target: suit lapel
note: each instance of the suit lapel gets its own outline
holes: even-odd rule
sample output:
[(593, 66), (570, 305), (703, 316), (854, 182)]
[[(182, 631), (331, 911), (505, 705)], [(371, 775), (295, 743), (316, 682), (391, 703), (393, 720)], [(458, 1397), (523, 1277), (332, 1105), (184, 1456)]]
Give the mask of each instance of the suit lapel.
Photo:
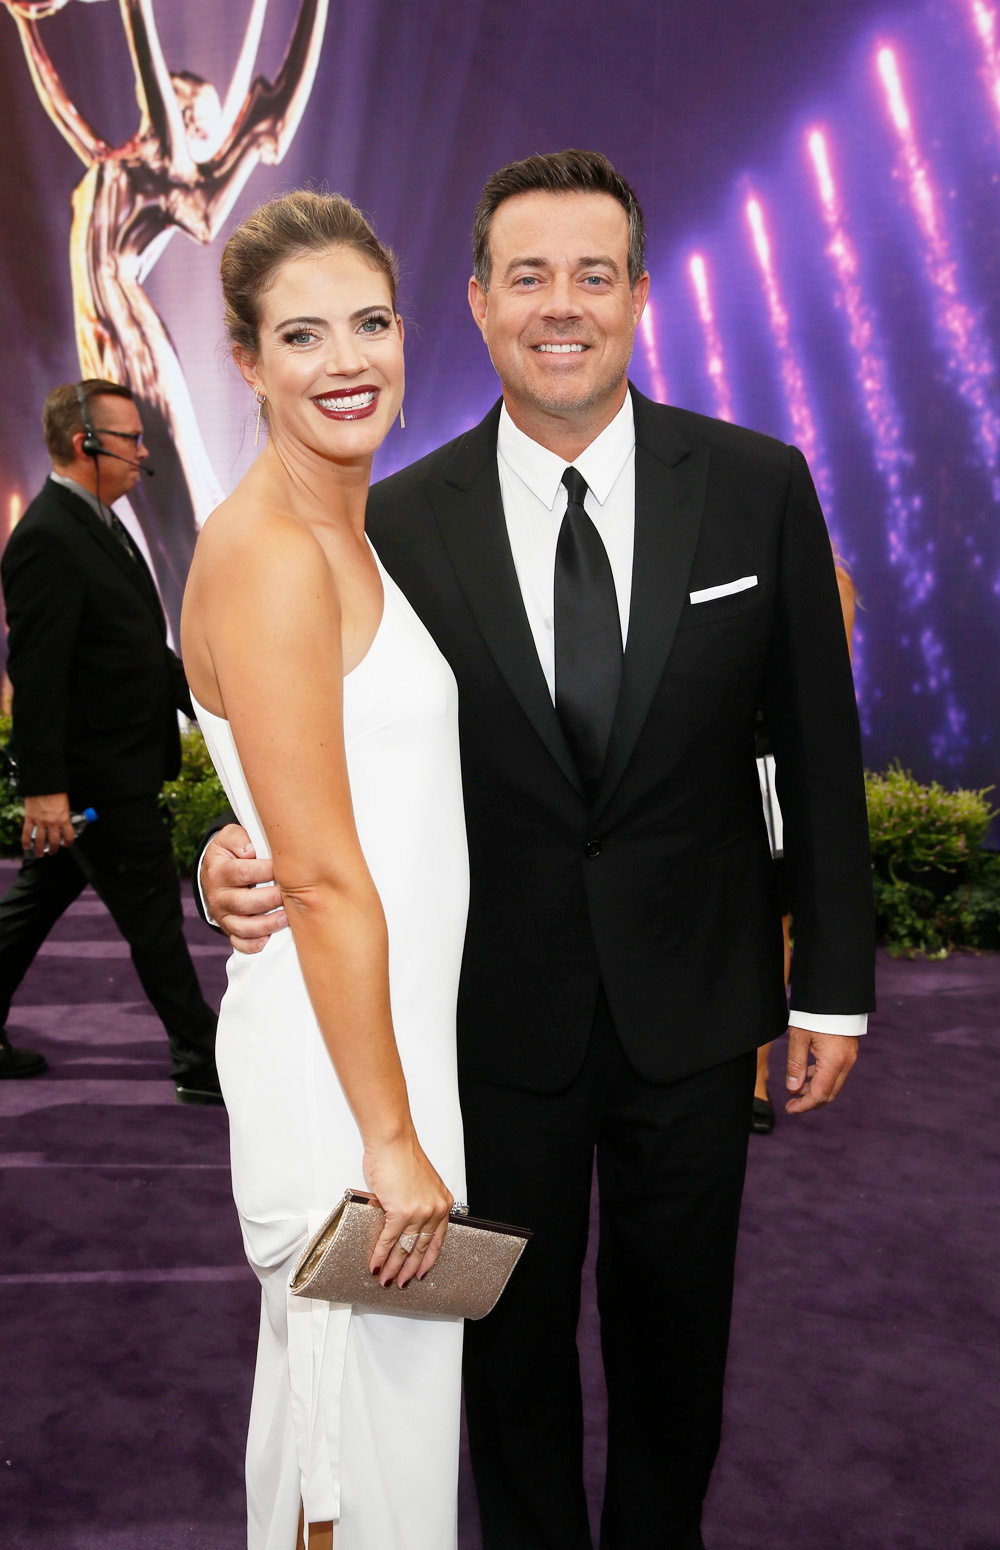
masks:
[(686, 595), (705, 503), (709, 458), (708, 446), (690, 447), (671, 425), (669, 411), (654, 404), (632, 389), (636, 428), (635, 497), (635, 531), (631, 607), (620, 694), (606, 761), (595, 804), (594, 817), (604, 809), (620, 780), (631, 757), (670, 654)]
[[(622, 684), (605, 767), (593, 811), (595, 818), (603, 811), (627, 767), (667, 663), (686, 596), (705, 503), (709, 460), (708, 446), (690, 446), (675, 429), (668, 409), (650, 402), (632, 388), (636, 430), (634, 559), (628, 640), (623, 663)], [(507, 534), (495, 461), (500, 404), (458, 444), (444, 479), (427, 487), (442, 537), (465, 596), (497, 666), (541, 740), (576, 791), (584, 796), (584, 789), (550, 697), (525, 612)]]
[(140, 552), (136, 549), (136, 561), (131, 558), (120, 541), (87, 502), (76, 496), (72, 491), (50, 479), (47, 485), (48, 493), (73, 515), (119, 567), (150, 607), (158, 621), (165, 624), (163, 612), (153, 579)]
[(460, 441), (443, 481), (427, 487), (447, 552), (476, 621), (497, 666), (528, 719), (562, 772), (582, 797), (584, 789), (552, 703), (526, 615), (512, 557), (501, 500), (496, 454), (499, 403), (479, 426)]

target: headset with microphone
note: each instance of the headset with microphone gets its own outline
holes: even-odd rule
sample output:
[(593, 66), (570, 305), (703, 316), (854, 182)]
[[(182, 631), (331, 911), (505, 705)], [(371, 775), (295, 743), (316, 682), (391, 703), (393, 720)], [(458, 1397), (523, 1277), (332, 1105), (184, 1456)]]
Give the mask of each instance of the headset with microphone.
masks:
[(75, 388), (83, 423), (84, 437), (81, 447), (82, 453), (95, 459), (104, 456), (125, 462), (129, 466), (138, 469), (149, 477), (154, 476), (155, 470), (150, 465), (124, 457), (103, 446), (91, 421), (86, 393), (82, 384), (78, 383)]

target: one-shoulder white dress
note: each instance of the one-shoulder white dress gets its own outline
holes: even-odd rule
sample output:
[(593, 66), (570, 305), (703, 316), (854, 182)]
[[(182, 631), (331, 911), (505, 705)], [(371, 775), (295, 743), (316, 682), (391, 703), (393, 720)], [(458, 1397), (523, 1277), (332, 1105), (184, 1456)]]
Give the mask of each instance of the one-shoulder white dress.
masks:
[[(364, 1188), (361, 1139), (314, 1018), (290, 930), (282, 930), (257, 955), (232, 954), (218, 1028), (217, 1062), (230, 1122), (233, 1185), (247, 1256), (262, 1285), (262, 1315), (247, 1447), (248, 1550), (294, 1550), (301, 1500), (307, 1522), (334, 1521), (335, 1550), (448, 1550), (456, 1544), (462, 1322), (380, 1313), (291, 1296), (287, 1283), (303, 1246), (348, 1187)], [(456, 1077), (456, 998), (468, 903), (468, 865), (459, 759), (456, 686), (451, 670), (401, 592), (379, 564), (384, 592), (383, 618), (366, 658), (344, 679), (346, 752), (357, 831), (387, 919), (392, 1018), (417, 1133), (430, 1159), (458, 1200), (465, 1198), (463, 1138)], [(261, 857), (270, 854), (228, 722), (196, 706), (199, 723), (232, 806)]]

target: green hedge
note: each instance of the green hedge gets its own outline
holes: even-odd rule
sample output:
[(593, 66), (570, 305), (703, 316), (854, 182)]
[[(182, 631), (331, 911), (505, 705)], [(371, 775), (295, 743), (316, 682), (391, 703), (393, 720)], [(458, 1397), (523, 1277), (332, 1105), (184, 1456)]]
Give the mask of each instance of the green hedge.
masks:
[(892, 952), (942, 957), (955, 948), (1000, 948), (1000, 855), (982, 848), (995, 813), (987, 802), (991, 789), (947, 791), (937, 782), (925, 787), (897, 763), (884, 774), (865, 773), (871, 843), (873, 876), (879, 936)]
[[(5, 759), (0, 765), (0, 855), (7, 857), (20, 855), (23, 820), (23, 807), (10, 780)], [(5, 749), (9, 741), (11, 728), (11, 719), (9, 714), (0, 713), (0, 745)]]
[[(884, 774), (865, 773), (879, 939), (893, 952), (942, 957), (955, 948), (1000, 948), (1000, 855), (982, 848), (995, 813), (989, 808), (988, 791), (946, 790), (937, 783), (923, 786), (897, 764)], [(200, 733), (194, 726), (182, 735), (182, 768), (178, 779), (165, 786), (160, 800), (169, 822), (178, 870), (187, 875), (195, 861), (199, 842), (212, 819), (228, 804)], [(18, 856), (23, 810), (5, 772), (0, 769), (0, 855)], [(10, 718), (0, 715), (0, 744), (5, 745), (10, 733)]]
[(182, 765), (178, 778), (164, 786), (160, 800), (170, 825), (173, 849), (179, 872), (183, 875), (189, 874), (197, 858), (201, 840), (212, 821), (230, 804), (211, 762), (202, 734), (197, 727), (192, 726), (182, 734)]
[[(212, 820), (228, 806), (228, 801), (212, 765), (201, 732), (193, 726), (182, 734), (182, 766), (178, 778), (164, 787), (159, 801), (170, 826), (173, 849), (179, 872), (187, 876), (195, 860), (199, 843)], [(11, 857), (20, 855), (23, 808), (12, 786), (6, 769), (0, 768), (0, 855)], [(10, 716), (0, 715), (0, 745), (6, 746), (10, 733)]]

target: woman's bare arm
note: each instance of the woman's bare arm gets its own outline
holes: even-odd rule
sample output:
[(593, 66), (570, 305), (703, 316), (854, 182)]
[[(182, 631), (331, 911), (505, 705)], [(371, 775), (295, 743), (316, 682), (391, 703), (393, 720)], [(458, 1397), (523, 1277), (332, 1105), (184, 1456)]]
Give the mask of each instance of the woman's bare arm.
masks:
[(841, 565), (836, 564), (835, 571), (848, 645), (849, 656), (853, 654), (853, 637), (856, 607), (856, 589), (849, 573)]
[[(210, 527), (202, 537), (196, 605), (224, 708), (271, 852), (275, 881), (279, 884), (314, 1013), (364, 1142), (367, 1178), (387, 1213), (386, 1236), (379, 1263), (394, 1275), (406, 1256), (388, 1249), (400, 1232), (433, 1223), (436, 1255), (452, 1199), (424, 1155), (414, 1131), (390, 1013), (387, 932), (381, 903), (366, 863), (355, 826), (344, 742), (340, 600), (325, 554), (313, 535), (292, 519), (276, 518), (253, 524), (244, 539), (213, 545)], [(427, 1261), (415, 1260), (408, 1270), (429, 1269)]]

